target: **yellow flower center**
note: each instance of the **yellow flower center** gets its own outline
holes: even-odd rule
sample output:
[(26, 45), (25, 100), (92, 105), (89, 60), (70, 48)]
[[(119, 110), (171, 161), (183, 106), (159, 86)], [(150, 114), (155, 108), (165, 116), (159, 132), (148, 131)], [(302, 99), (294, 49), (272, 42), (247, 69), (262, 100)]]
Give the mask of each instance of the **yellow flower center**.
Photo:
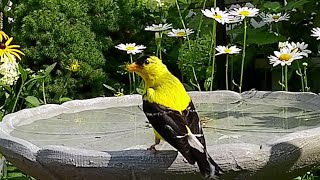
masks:
[(224, 52), (227, 53), (231, 53), (233, 51), (230, 49), (225, 49)]
[(135, 50), (135, 47), (133, 46), (130, 46), (126, 47), (127, 52), (128, 51), (132, 51)]
[(271, 17), (275, 20), (277, 20), (281, 17), (277, 15), (275, 15)]
[(250, 14), (250, 12), (245, 10), (238, 13), (241, 15), (244, 16), (249, 16)]
[(220, 15), (213, 15), (213, 18), (218, 19), (222, 19), (222, 16)]
[(78, 72), (80, 69), (80, 65), (78, 61), (75, 61), (71, 62), (71, 63), (69, 67), (69, 70), (72, 72)]
[(281, 61), (287, 61), (291, 59), (293, 57), (289, 54), (281, 54), (279, 58)]
[(182, 32), (177, 32), (177, 36), (179, 37), (183, 37), (186, 36), (186, 33), (181, 31)]

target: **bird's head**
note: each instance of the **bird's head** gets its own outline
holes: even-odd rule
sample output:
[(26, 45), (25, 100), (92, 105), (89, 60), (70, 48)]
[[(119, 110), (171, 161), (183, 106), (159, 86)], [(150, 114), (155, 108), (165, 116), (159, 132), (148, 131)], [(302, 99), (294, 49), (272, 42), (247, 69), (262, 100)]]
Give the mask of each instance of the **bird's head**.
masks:
[(158, 57), (154, 56), (143, 56), (135, 61), (135, 62), (127, 66), (127, 70), (130, 72), (134, 72), (138, 74), (140, 76), (146, 81), (150, 80), (148, 79), (153, 79), (158, 77), (167, 72), (168, 72), (168, 69), (167, 68)]

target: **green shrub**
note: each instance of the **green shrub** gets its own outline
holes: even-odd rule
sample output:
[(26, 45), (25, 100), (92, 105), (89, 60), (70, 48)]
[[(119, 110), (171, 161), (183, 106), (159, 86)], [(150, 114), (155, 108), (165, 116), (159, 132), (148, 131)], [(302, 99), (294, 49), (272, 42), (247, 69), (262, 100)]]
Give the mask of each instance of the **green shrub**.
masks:
[[(103, 70), (105, 59), (99, 48), (99, 44), (95, 40), (95, 35), (91, 29), (92, 23), (88, 14), (90, 6), (82, 1), (72, 0), (61, 1), (57, 0), (28, 0), (20, 3), (16, 9), (15, 14), (15, 20), (14, 33), (18, 41), (20, 41), (26, 55), (25, 59), (25, 63), (34, 70), (37, 70), (58, 61), (57, 66), (53, 72), (51, 77), (46, 82), (47, 92), (51, 98), (58, 94), (63, 94), (77, 98), (81, 98), (101, 95), (103, 89), (102, 85), (107, 77)], [(67, 69), (73, 60), (78, 60), (80, 64), (80, 70), (77, 72), (71, 72)]]

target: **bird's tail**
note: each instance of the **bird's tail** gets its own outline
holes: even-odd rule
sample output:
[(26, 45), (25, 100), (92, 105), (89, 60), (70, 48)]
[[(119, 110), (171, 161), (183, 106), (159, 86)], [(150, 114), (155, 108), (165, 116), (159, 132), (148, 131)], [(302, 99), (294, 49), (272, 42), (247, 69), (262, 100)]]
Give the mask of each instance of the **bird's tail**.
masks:
[(188, 141), (191, 147), (191, 152), (194, 158), (198, 165), (201, 175), (207, 178), (216, 179), (218, 179), (221, 174), (223, 174), (223, 170), (216, 164), (204, 147), (199, 141), (194, 134), (189, 134), (189, 136)]

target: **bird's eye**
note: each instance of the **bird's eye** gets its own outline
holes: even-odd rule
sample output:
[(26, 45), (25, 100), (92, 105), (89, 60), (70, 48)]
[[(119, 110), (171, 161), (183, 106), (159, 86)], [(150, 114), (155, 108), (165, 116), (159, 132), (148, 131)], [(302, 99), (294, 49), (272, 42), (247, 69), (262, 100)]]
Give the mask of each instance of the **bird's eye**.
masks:
[(145, 60), (144, 64), (146, 64), (146, 65), (150, 63), (148, 60)]

